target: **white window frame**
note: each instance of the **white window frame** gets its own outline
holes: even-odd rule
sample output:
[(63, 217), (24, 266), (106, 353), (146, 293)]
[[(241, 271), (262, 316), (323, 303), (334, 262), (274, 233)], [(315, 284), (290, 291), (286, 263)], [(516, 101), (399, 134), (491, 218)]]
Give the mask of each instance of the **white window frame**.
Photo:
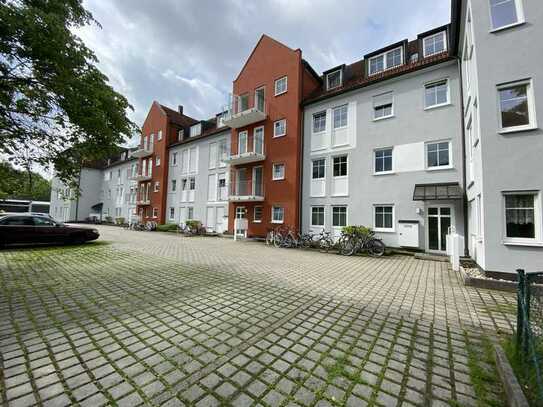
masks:
[[(341, 87), (343, 83), (343, 71), (342, 69), (338, 69), (336, 70), (335, 70), (326, 74), (326, 89), (329, 90)], [(330, 76), (335, 74), (338, 73), (339, 71), (339, 84), (336, 86), (331, 87), (330, 84), (329, 80)]]
[(160, 190), (160, 181), (155, 181), (153, 187), (153, 192), (159, 192)]
[[(394, 148), (392, 147), (381, 147), (383, 148), (378, 148), (374, 150), (373, 159), (373, 169), (374, 175), (380, 175), (393, 174), (394, 172)], [(377, 152), (381, 151), (385, 151), (386, 150), (391, 150), (391, 170), (377, 171), (376, 165), (376, 161), (377, 157), (376, 156)]]
[[(500, 134), (509, 133), (532, 130), (537, 128), (536, 110), (533, 89), (532, 79), (526, 79), (524, 80), (515, 81), (497, 85), (496, 87), (498, 114), (499, 132)], [(525, 125), (509, 127), (503, 127), (500, 94), (500, 90), (519, 85), (526, 85), (526, 93), (528, 105), (529, 123)]]
[(190, 137), (196, 137), (202, 134), (202, 124), (200, 123), (198, 123), (193, 125), (190, 128)]
[[(274, 163), (272, 166), (272, 180), (274, 181), (283, 180), (285, 179), (286, 167), (284, 163)], [(281, 167), (281, 165), (283, 169), (282, 172), (282, 176), (280, 177), (276, 177), (276, 168)]]
[[(320, 228), (325, 229), (326, 227), (326, 206), (324, 205), (313, 205), (315, 206), (311, 206), (310, 215), (310, 222), (309, 220), (310, 227), (315, 228)], [(322, 208), (323, 210), (323, 224), (321, 225), (317, 225), (313, 224), (313, 209), (315, 209), (316, 208)]]
[(152, 217), (154, 218), (158, 218), (158, 208), (154, 207), (153, 206), (152, 213)]
[[(450, 85), (449, 78), (442, 78), (444, 79), (435, 80), (428, 82), (424, 84), (424, 110), (429, 110), (445, 106), (451, 105), (450, 90)], [(427, 100), (426, 99), (426, 92), (428, 88), (437, 86), (443, 83), (444, 81), (446, 85), (446, 101), (442, 103), (437, 103), (431, 106), (426, 105)]]
[[(451, 140), (438, 140), (436, 141), (430, 141), (425, 143), (425, 166), (426, 170), (431, 171), (440, 170), (444, 170), (453, 168), (452, 144)], [(446, 142), (448, 143), (448, 154), (449, 164), (440, 166), (429, 166), (428, 159), (428, 145), (444, 143)]]
[[(327, 164), (326, 163), (327, 159), (324, 157), (320, 157), (322, 158), (317, 158), (312, 160), (311, 163), (311, 179), (314, 180), (322, 180), (326, 179), (327, 167), (326, 169)], [(324, 176), (319, 178), (313, 178), (313, 171), (314, 163), (317, 161), (322, 161), (320, 160), (324, 161)]]
[[(263, 206), (261, 205), (257, 205), (253, 207), (253, 218), (252, 222), (255, 223), (262, 223), (263, 210)], [(256, 209), (259, 208), (260, 208), (260, 219), (257, 219), (256, 216)]]
[[(312, 134), (320, 134), (325, 132), (326, 130), (327, 113), (326, 110), (321, 110), (323, 111), (319, 111), (312, 114), (312, 122), (311, 124)], [(324, 128), (323, 130), (315, 131), (315, 117), (318, 116), (322, 116), (320, 115), (324, 114)]]
[(525, 17), (523, 7), (522, 0), (511, 0), (514, 1), (517, 15), (517, 21), (503, 26), (498, 27), (494, 27), (493, 24), (492, 7), (489, 0), (488, 1), (489, 19), (491, 28), (490, 28), (489, 32), (493, 33), (523, 24), (525, 23)]
[[(422, 46), (423, 56), (424, 58), (444, 52), (446, 52), (448, 49), (446, 30), (444, 30), (427, 36), (423, 38), (423, 42)], [(434, 38), (438, 36), (440, 34), (443, 38), (444, 49), (443, 50), (427, 54), (426, 51), (426, 41)]]
[[(348, 206), (346, 205), (334, 205), (332, 206), (331, 207), (331, 224), (332, 228), (342, 228), (349, 225), (349, 213)], [(345, 208), (345, 226), (339, 225), (340, 226), (334, 225), (334, 209), (337, 208)]]
[[(271, 209), (271, 223), (276, 224), (280, 224), (284, 223), (284, 219), (285, 211), (284, 207), (278, 206), (273, 205)], [(275, 220), (274, 217), (274, 210), (276, 209), (281, 209), (282, 213), (282, 219), (280, 220)]]
[[(395, 223), (395, 218), (396, 220), (395, 211), (395, 205), (393, 204), (374, 204), (373, 207), (373, 230), (377, 232), (392, 233), (396, 232)], [(376, 208), (378, 207), (391, 207), (392, 209), (392, 226), (391, 228), (379, 227), (376, 226)]]
[[(277, 138), (285, 136), (287, 131), (287, 124), (286, 119), (281, 119), (274, 122), (274, 129), (273, 138)], [(281, 123), (283, 123), (283, 133), (279, 134), (278, 132), (277, 134), (277, 125)]]
[(175, 220), (175, 207), (170, 207), (169, 210), (169, 220)]
[[(274, 83), (274, 95), (277, 96), (278, 96), (287, 92), (288, 90), (288, 78), (287, 76), (283, 76), (283, 77), (276, 79)], [(280, 83), (284, 80), (285, 85), (284, 86), (284, 90), (280, 91), (278, 91), (278, 83)]]
[[(349, 123), (348, 114), (349, 116), (349, 106), (347, 103), (336, 107), (332, 108), (332, 126), (334, 130), (342, 129), (348, 127)], [(338, 127), (335, 127), (335, 114), (339, 109), (343, 109), (344, 107), (346, 110), (346, 124)]]
[(184, 136), (184, 129), (180, 129), (179, 131), (178, 129), (178, 141), (182, 141)]
[(162, 139), (162, 130), (159, 130), (157, 133), (157, 141), (161, 141)]
[[(388, 119), (394, 117), (395, 112), (394, 107), (395, 103), (394, 98), (394, 92), (392, 91), (388, 91), (390, 92), (386, 92), (376, 95), (375, 94), (372, 98), (373, 120), (374, 121), (376, 121)], [(376, 106), (374, 104), (374, 99), (375, 97), (379, 97), (390, 93), (391, 94), (392, 104), (391, 109), (391, 113), (388, 115), (383, 116), (379, 117), (376, 117)], [(386, 105), (378, 105), (377, 107), (381, 107)]]
[(161, 164), (161, 159), (159, 155), (156, 155), (155, 158), (155, 167), (159, 167)]
[(177, 190), (177, 179), (173, 179), (169, 180), (171, 181), (171, 192), (176, 192)]
[[(542, 218), (541, 195), (541, 191), (535, 190), (517, 190), (513, 191), (502, 191), (502, 208), (503, 230), (502, 232), (503, 236), (503, 244), (508, 245), (543, 246), (543, 242), (542, 237), (543, 233), (542, 228)], [(506, 202), (505, 197), (508, 195), (534, 195), (534, 238), (523, 238), (507, 237), (506, 224), (507, 226), (506, 207)]]
[[(404, 58), (404, 51), (403, 46), (399, 46), (395, 48), (379, 54), (374, 56), (370, 57), (368, 63), (368, 75), (370, 76), (375, 75), (379, 73), (384, 72), (390, 69), (396, 68), (405, 64)], [(387, 61), (387, 54), (388, 54), (397, 50), (400, 49), (401, 55), (401, 60), (400, 64), (389, 67), (388, 68)], [(371, 72), (371, 61), (376, 59), (380, 57), (384, 58), (383, 59), (383, 69), (375, 72)]]
[[(347, 178), (349, 175), (349, 155), (347, 154), (341, 154), (331, 157), (331, 165), (332, 177), (336, 179), (338, 179)], [(346, 157), (346, 169), (347, 167), (346, 175), (337, 175), (339, 176), (334, 175), (334, 162), (335, 158), (340, 158), (342, 157)]]
[(171, 165), (173, 166), (177, 166), (178, 164), (177, 158), (178, 154), (178, 152), (172, 152)]
[[(248, 152), (248, 131), (245, 130), (238, 133), (238, 141), (237, 145), (238, 155), (240, 155), (244, 154)], [(240, 145), (241, 145), (240, 141), (242, 134), (245, 138), (245, 151), (242, 152), (240, 149)]]

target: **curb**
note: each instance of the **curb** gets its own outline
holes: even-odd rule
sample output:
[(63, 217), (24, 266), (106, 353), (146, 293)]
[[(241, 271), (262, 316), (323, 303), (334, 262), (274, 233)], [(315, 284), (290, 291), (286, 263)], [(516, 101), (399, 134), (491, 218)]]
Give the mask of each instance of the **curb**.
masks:
[(502, 291), (511, 292), (517, 292), (517, 282), (499, 280), (489, 279), (483, 279), (469, 276), (463, 267), (460, 267), (460, 273), (464, 282), (465, 286), (470, 286), (478, 288), (498, 290)]
[(507, 400), (507, 405), (513, 407), (530, 407), (520, 385), (506, 356), (504, 351), (500, 345), (496, 344), (494, 346), (496, 359), (496, 363), (498, 374), (504, 386)]

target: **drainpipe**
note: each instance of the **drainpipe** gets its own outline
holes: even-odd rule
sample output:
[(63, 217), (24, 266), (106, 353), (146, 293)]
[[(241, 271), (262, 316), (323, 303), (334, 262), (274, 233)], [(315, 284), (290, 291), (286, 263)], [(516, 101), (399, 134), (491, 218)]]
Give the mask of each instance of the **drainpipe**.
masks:
[(78, 215), (79, 199), (80, 191), (81, 173), (82, 169), (80, 164), (78, 175), (78, 179), (76, 197), (76, 201), (75, 216), (75, 220), (77, 223), (78, 219)]
[(462, 83), (463, 83), (463, 79), (461, 62), (460, 58), (456, 56), (457, 65), (458, 65), (459, 78), (459, 82), (461, 105), (461, 122), (462, 130), (461, 128), (462, 140), (462, 167), (463, 177), (462, 175), (463, 190), (464, 234), (464, 249), (466, 254), (471, 255), (469, 248), (469, 233), (468, 210), (467, 192), (466, 165), (466, 141), (465, 128), (464, 99)]
[(299, 124), (300, 142), (300, 148), (298, 160), (299, 160), (299, 174), (298, 189), (299, 187), (298, 196), (298, 230), (301, 234), (303, 225), (302, 218), (303, 210), (302, 206), (303, 190), (303, 168), (304, 162), (303, 158), (304, 152), (304, 108), (302, 103), (303, 99), (303, 77), (304, 79), (303, 63), (300, 49), (299, 60), (299, 89), (300, 101), (298, 104), (298, 109), (300, 109), (300, 120)]

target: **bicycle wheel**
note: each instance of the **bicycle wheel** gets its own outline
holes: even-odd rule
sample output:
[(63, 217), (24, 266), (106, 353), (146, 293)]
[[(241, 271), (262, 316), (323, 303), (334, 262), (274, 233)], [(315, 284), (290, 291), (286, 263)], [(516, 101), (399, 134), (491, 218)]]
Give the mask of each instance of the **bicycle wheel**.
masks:
[(266, 236), (266, 245), (272, 245), (274, 241), (274, 235), (273, 231), (269, 231)]
[(383, 255), (385, 251), (385, 246), (383, 242), (381, 240), (377, 239), (372, 239), (368, 244), (368, 253), (372, 256), (378, 257)]
[(344, 255), (349, 256), (353, 255), (356, 249), (356, 240), (354, 237), (350, 236), (343, 236), (338, 245), (340, 254)]
[(273, 241), (274, 246), (278, 248), (282, 247), (283, 245), (283, 240), (284, 240), (282, 236), (278, 234), (274, 234)]

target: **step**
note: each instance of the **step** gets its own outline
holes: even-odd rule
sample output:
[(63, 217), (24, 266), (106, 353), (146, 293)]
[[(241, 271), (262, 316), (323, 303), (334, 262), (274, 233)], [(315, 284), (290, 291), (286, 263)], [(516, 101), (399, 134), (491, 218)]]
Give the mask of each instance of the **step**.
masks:
[(449, 262), (449, 260), (448, 256), (444, 255), (431, 254), (425, 253), (418, 253), (413, 256), (417, 259), (423, 260), (436, 261), (445, 262)]

